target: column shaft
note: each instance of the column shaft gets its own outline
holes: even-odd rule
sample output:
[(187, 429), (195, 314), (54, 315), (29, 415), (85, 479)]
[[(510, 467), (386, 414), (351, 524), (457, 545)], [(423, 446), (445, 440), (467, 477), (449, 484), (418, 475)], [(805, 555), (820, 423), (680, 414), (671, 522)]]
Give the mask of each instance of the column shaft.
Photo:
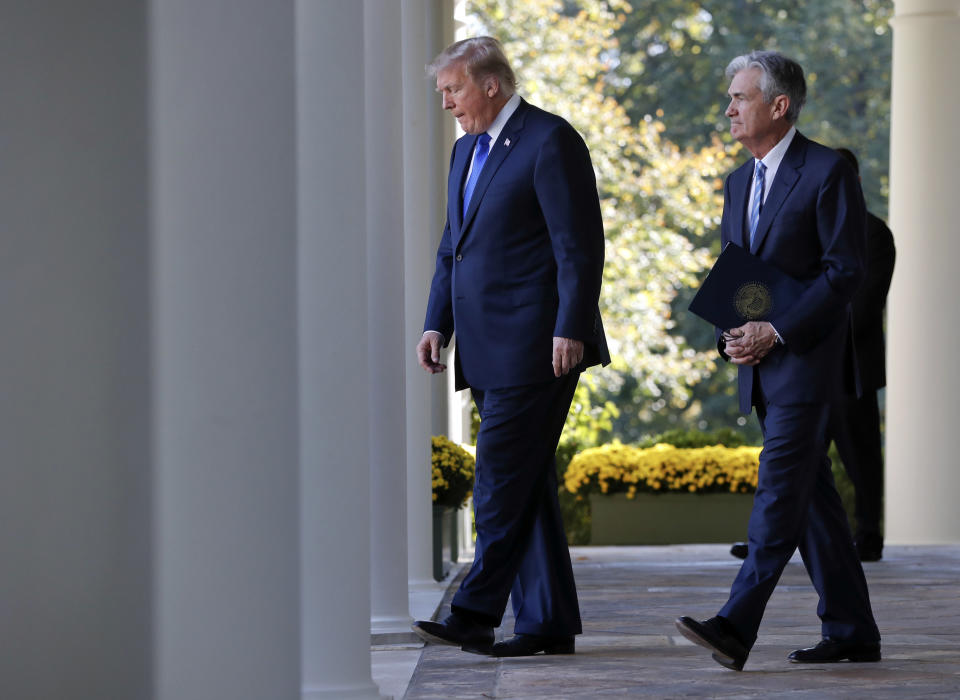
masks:
[(201, 698), (294, 698), (299, 692), (299, 597), (296, 315), (296, 180), (293, 3), (266, 4), (257, 0), (185, 0), (153, 3), (150, 16), (153, 197), (151, 207), (153, 233), (155, 489), (154, 497), (157, 645), (155, 674), (158, 700)]
[(303, 699), (379, 698), (370, 670), (370, 430), (367, 303), (367, 256), (364, 103), (364, 10), (363, 3), (296, 1), (297, 128), (297, 150), (299, 158), (299, 249), (298, 260), (300, 340), (301, 576)]
[(405, 318), (403, 355), (406, 366), (407, 425), (406, 430), (407, 458), (408, 558), (410, 583), (415, 586), (432, 586), (432, 499), (430, 466), (431, 454), (432, 413), (431, 378), (417, 364), (414, 349), (421, 336), (426, 300), (433, 271), (436, 248), (443, 222), (438, 218), (436, 173), (443, 158), (436, 128), (439, 111), (435, 86), (425, 75), (425, 66), (440, 50), (440, 0), (402, 0), (403, 66), (403, 139)]
[(0, 156), (0, 326), (2, 330), (0, 379), (0, 698), (150, 698), (152, 657), (150, 489), (150, 323), (148, 197), (146, 2), (111, 0), (90, 4), (53, 0), (42, 3), (1, 3), (0, 12), (2, 42)]
[(955, 74), (960, 58), (960, 0), (896, 0), (894, 17), (891, 132), (890, 223), (897, 245), (897, 262), (888, 302), (888, 386), (886, 396), (886, 537), (890, 543), (954, 543), (960, 541), (960, 511), (956, 506), (956, 493), (960, 492), (960, 470), (956, 470), (955, 421), (957, 398), (960, 393), (960, 367), (954, 357), (960, 334), (956, 305), (960, 248), (955, 174), (960, 155), (960, 141), (955, 122), (960, 109), (960, 84)]
[(407, 564), (406, 463), (406, 416), (405, 377), (408, 355), (404, 330), (404, 259), (403, 122), (396, 105), (403, 103), (401, 36), (401, 5), (374, 0), (364, 0), (364, 36), (366, 179), (366, 211), (368, 284), (367, 315), (370, 412), (369, 435), (371, 476), (371, 570), (372, 604), (371, 630), (375, 635), (410, 634)]

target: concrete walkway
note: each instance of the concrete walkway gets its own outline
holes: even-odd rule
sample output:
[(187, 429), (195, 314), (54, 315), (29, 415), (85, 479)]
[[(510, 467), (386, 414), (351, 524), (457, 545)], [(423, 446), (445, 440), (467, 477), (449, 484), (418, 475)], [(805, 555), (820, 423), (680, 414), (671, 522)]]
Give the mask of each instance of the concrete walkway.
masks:
[[(661, 547), (584, 547), (572, 549), (585, 633), (577, 639), (577, 655), (498, 660), (464, 653), (452, 647), (426, 645), (403, 697), (409, 700), (473, 698), (768, 698), (960, 698), (960, 547), (886, 547), (883, 561), (865, 565), (874, 609), (883, 637), (883, 662), (871, 664), (797, 665), (785, 661), (789, 651), (817, 642), (820, 636), (815, 593), (798, 558), (789, 564), (767, 609), (760, 636), (741, 674), (715, 664), (706, 650), (691, 644), (677, 634), (672, 620), (684, 613), (701, 619), (713, 615), (724, 601), (739, 566), (723, 544)], [(497, 637), (512, 634), (513, 619), (507, 618)], [(449, 594), (438, 614), (447, 614)]]

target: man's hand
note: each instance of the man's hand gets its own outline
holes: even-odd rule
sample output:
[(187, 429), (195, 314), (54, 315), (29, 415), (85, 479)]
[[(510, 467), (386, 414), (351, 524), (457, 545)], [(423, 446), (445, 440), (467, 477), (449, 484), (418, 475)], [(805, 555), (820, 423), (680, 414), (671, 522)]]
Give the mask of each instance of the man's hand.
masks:
[(447, 366), (439, 362), (440, 358), (440, 351), (444, 342), (444, 338), (439, 332), (433, 331), (425, 331), (416, 348), (419, 365), (432, 374), (440, 373), (446, 370)]
[(573, 369), (582, 361), (584, 353), (584, 346), (583, 342), (578, 340), (560, 337), (553, 337), (553, 367), (555, 376), (559, 377), (567, 374)]
[(773, 348), (776, 342), (776, 334), (771, 324), (767, 322), (749, 322), (741, 326), (725, 332), (725, 351), (733, 364), (744, 365), (757, 365)]

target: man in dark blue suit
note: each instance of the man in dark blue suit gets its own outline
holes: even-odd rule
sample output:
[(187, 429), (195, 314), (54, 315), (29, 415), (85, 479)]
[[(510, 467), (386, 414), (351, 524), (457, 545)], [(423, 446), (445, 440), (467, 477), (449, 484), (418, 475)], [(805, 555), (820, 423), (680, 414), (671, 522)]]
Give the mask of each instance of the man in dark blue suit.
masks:
[(717, 329), (721, 355), (737, 365), (741, 411), (756, 407), (764, 439), (754, 504), (748, 527), (749, 552), (733, 584), (728, 601), (715, 617), (702, 621), (682, 616), (676, 623), (681, 634), (712, 651), (715, 662), (740, 671), (756, 638), (765, 607), (786, 564), (798, 548), (819, 597), (822, 638), (818, 645), (789, 654), (791, 662), (880, 661), (880, 638), (870, 605), (867, 585), (827, 459), (827, 427), (831, 405), (844, 394), (858, 391), (856, 366), (850, 334), (850, 302), (864, 275), (865, 208), (856, 173), (837, 152), (805, 138), (794, 126), (807, 93), (801, 66), (775, 52), (756, 52), (734, 59), (728, 67), (731, 133), (755, 156), (726, 178), (721, 228), (722, 244), (737, 244), (800, 281), (807, 287), (798, 300), (787, 308), (774, 308), (769, 321), (752, 321), (734, 329)]
[[(519, 656), (540, 653), (572, 653), (581, 622), (570, 558), (559, 510), (554, 455), (580, 373), (585, 367), (610, 361), (598, 308), (604, 253), (604, 240), (596, 181), (586, 144), (568, 122), (527, 103), (515, 93), (515, 78), (498, 42), (486, 36), (453, 43), (428, 66), (444, 104), (466, 133), (454, 146), (448, 180), (447, 222), (439, 245), (422, 338), (417, 347), (419, 363), (432, 374), (446, 370), (439, 353), (456, 334), (455, 372), (457, 389), (470, 388), (480, 415), (474, 500), (477, 537), (474, 563), (452, 601), (451, 614), (441, 622), (416, 621), (412, 628), (424, 639), (494, 656)], [(509, 597), (516, 617), (515, 636), (493, 646), (493, 630), (501, 621)]]

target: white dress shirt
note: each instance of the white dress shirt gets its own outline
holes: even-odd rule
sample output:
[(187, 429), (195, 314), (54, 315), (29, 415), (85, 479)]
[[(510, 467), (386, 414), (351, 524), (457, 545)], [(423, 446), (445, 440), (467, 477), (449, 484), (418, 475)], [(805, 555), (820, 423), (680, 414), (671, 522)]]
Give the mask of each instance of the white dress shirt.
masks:
[[(490, 144), (488, 154), (492, 151), (496, 144), (497, 139), (506, 123), (520, 104), (520, 96), (514, 93), (503, 106), (500, 111), (486, 131), (490, 138)], [(464, 182), (468, 181), (473, 169), (476, 152), (475, 150)]]

